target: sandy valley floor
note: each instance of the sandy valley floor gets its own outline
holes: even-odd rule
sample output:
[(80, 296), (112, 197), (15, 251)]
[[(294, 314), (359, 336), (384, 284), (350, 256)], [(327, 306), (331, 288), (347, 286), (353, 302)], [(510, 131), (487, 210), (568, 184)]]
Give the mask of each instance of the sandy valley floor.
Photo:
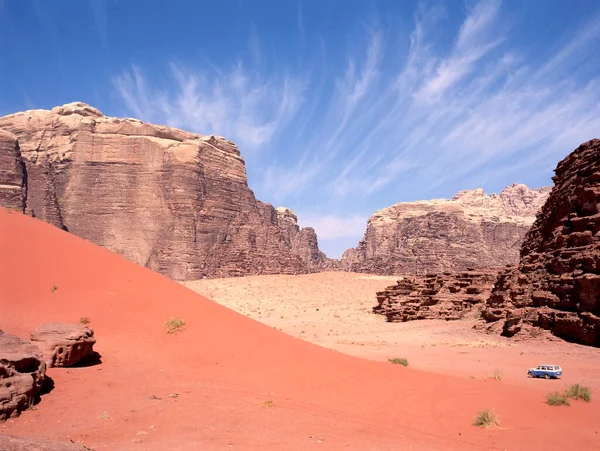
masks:
[[(600, 403), (598, 399), (598, 350), (555, 341), (511, 343), (470, 330), (472, 321), (449, 323), (419, 322), (392, 325), (370, 312), (374, 292), (393, 281), (354, 274), (321, 274), (293, 277), (284, 276), (204, 281), (190, 285), (208, 296), (268, 324), (264, 325), (199, 295), (177, 283), (41, 221), (0, 209), (0, 253), (7, 262), (0, 278), (0, 330), (25, 339), (36, 326), (49, 322), (77, 322), (83, 317), (90, 319), (101, 361), (89, 366), (47, 369), (53, 382), (34, 409), (0, 424), (0, 433), (78, 443), (99, 451), (144, 450), (310, 450), (446, 450), (455, 451), (600, 449)], [(582, 382), (592, 388), (592, 402), (574, 401), (570, 407), (550, 407), (543, 396), (570, 382)], [(560, 363), (566, 369), (563, 382), (526, 379), (526, 367), (545, 361)], [(472, 425), (481, 409), (493, 410), (500, 420), (500, 427), (485, 429)], [(185, 320), (185, 326), (175, 334), (168, 334), (163, 324), (172, 316)], [(389, 357), (408, 357), (410, 368), (386, 363)], [(486, 379), (496, 368), (503, 373), (502, 381)], [(35, 277), (22, 269), (35, 268)]]
[[(600, 349), (568, 343), (548, 335), (532, 341), (515, 340), (476, 331), (471, 328), (479, 321), (473, 318), (461, 321), (449, 322), (439, 320), (387, 323), (384, 316), (372, 314), (371, 308), (376, 304), (375, 293), (396, 282), (396, 277), (337, 272), (328, 272), (308, 275), (290, 276), (283, 275), (201, 280), (182, 283), (187, 287), (229, 308), (286, 333), (322, 346), (360, 357), (385, 361), (390, 358), (401, 357), (407, 358), (411, 367), (433, 372), (482, 379), (501, 373), (504, 382), (546, 389), (562, 384), (580, 382), (600, 390)], [(526, 377), (527, 369), (542, 363), (561, 364), (565, 374), (562, 382), (554, 381), (531, 380)]]

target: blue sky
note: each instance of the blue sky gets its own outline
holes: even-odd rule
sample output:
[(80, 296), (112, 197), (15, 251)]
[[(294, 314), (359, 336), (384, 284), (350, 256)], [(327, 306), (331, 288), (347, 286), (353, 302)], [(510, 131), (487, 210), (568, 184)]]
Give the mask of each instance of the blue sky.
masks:
[(276, 0), (234, 1), (0, 0), (0, 115), (31, 108), (47, 108), (73, 101), (87, 102), (108, 115), (135, 117), (200, 133), (222, 135), (237, 143), (246, 161), (250, 186), (260, 200), (294, 209), (303, 225), (315, 226), (322, 250), (335, 257), (361, 239), (369, 214), (397, 202), (450, 196), (458, 190), (480, 187), (493, 193), (516, 181), (535, 187), (548, 184), (556, 163), (583, 141), (600, 136), (600, 4), (596, 1), (520, 1)]

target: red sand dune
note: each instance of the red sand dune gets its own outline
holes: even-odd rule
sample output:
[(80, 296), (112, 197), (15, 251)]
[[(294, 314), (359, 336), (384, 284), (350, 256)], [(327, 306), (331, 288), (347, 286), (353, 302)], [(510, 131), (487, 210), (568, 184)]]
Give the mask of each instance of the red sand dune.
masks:
[[(0, 209), (0, 329), (25, 338), (40, 323), (52, 321), (78, 322), (80, 317), (89, 317), (98, 341), (96, 349), (103, 356), (101, 365), (48, 371), (56, 386), (34, 409), (0, 426), (0, 433), (82, 442), (95, 449), (191, 450), (200, 449), (345, 449), (368, 450), (393, 449), (438, 450), (542, 449), (547, 450), (600, 449), (600, 401), (572, 402), (570, 407), (551, 407), (544, 403), (544, 391), (512, 386), (496, 381), (471, 380), (430, 374), (395, 365), (359, 359), (319, 347), (278, 332), (223, 307), (162, 276), (127, 261), (117, 255), (32, 218)], [(494, 408), (502, 422), (502, 428), (485, 430), (471, 425), (478, 410)], [(163, 326), (169, 315), (184, 318), (187, 326), (180, 334), (167, 335)]]

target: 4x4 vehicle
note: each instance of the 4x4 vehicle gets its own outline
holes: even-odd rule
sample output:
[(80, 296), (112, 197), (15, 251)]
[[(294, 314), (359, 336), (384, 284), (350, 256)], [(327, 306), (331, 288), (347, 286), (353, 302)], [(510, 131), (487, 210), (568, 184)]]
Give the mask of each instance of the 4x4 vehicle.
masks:
[(560, 366), (556, 365), (549, 365), (545, 364), (543, 365), (539, 365), (535, 368), (530, 368), (528, 371), (528, 377), (542, 377), (548, 379), (554, 378), (558, 378), (562, 376), (562, 370)]

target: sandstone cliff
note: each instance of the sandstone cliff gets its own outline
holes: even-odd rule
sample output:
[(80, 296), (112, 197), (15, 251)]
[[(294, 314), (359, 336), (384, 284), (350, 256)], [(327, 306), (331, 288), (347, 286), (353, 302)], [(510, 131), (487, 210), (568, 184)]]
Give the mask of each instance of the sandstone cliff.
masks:
[(498, 194), (486, 195), (482, 189), (460, 191), (451, 200), (441, 199), (402, 203), (380, 210), (370, 217), (365, 234), (358, 247), (346, 251), (342, 257), (342, 267), (348, 271), (367, 272), (385, 275), (402, 274), (424, 274), (430, 272), (461, 271), (469, 269), (497, 269), (517, 262), (519, 249), (526, 232), (534, 221), (536, 214), (548, 195), (550, 188), (531, 189), (521, 184), (513, 184)]
[(523, 244), (518, 267), (505, 270), (499, 275), (484, 312), (484, 318), (501, 326), (502, 334), (510, 336), (532, 326), (547, 329), (556, 335), (566, 339), (589, 345), (600, 346), (600, 140), (595, 139), (583, 144), (558, 164), (553, 179), (555, 185)]
[(33, 110), (0, 117), (0, 205), (16, 208), (120, 254), (133, 261), (176, 279), (197, 279), (208, 276), (229, 276), (276, 273), (306, 273), (320, 268), (325, 260), (317, 245), (317, 237), (312, 229), (299, 230), (293, 212), (286, 216), (269, 205), (256, 200), (247, 184), (245, 164), (235, 144), (221, 137), (203, 136), (164, 126), (147, 124), (137, 120), (105, 117), (99, 110), (82, 103), (72, 103), (50, 110)]

